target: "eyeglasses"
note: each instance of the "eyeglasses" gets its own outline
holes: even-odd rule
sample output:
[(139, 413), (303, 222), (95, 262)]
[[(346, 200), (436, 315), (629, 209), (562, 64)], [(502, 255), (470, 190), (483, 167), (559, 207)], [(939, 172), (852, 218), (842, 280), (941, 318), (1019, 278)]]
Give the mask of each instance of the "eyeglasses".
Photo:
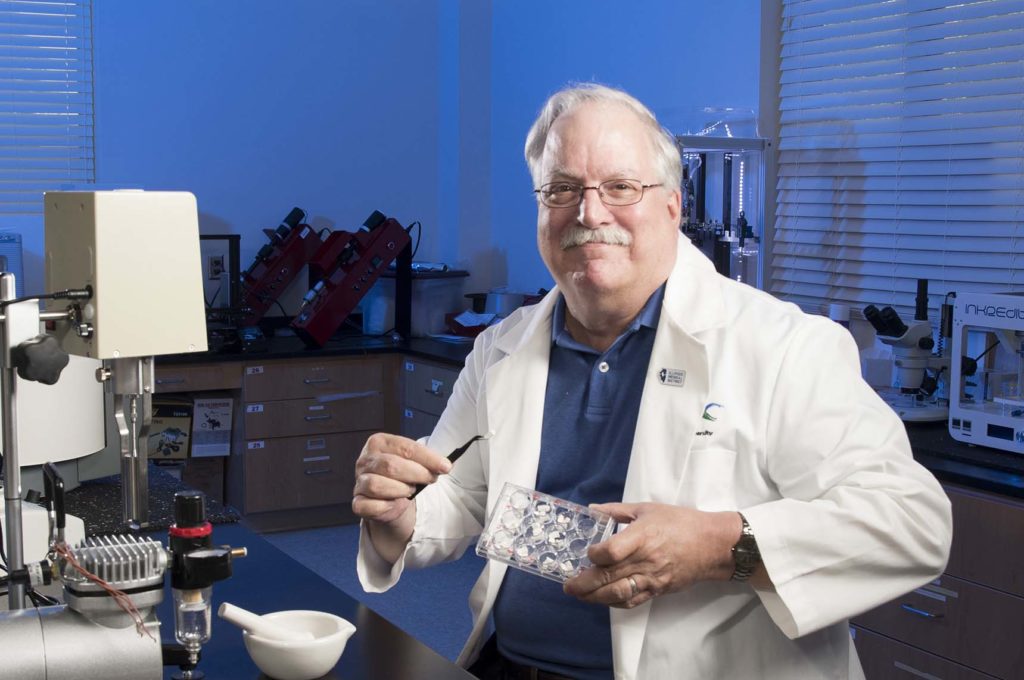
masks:
[(584, 186), (567, 182), (554, 182), (543, 185), (534, 191), (545, 206), (556, 208), (573, 207), (579, 205), (586, 190), (596, 190), (602, 203), (609, 206), (627, 206), (640, 202), (644, 195), (645, 189), (661, 186), (661, 183), (653, 184), (642, 184), (639, 180), (627, 179), (613, 179), (601, 183), (596, 186)]

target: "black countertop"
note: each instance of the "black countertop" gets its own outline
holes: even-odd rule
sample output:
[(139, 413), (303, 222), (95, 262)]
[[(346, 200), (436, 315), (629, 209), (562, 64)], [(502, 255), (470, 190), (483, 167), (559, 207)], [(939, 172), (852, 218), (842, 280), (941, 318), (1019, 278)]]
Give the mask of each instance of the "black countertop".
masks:
[[(241, 524), (229, 524), (216, 527), (213, 533), (214, 544), (246, 548), (249, 556), (233, 561), (233, 576), (213, 585), (214, 611), (222, 602), (229, 602), (259, 614), (285, 610), (315, 610), (333, 613), (353, 623), (356, 629), (336, 667), (322, 680), (473, 680), (471, 675), (343, 592)], [(214, 615), (210, 640), (204, 647), (198, 668), (211, 680), (270, 680), (255, 667), (244, 646), (241, 630)], [(158, 608), (162, 637), (168, 642), (173, 636), (173, 599), (168, 588), (163, 602)], [(170, 678), (174, 669), (166, 668), (163, 677)]]
[(1024, 499), (1024, 456), (1010, 452), (965, 443), (955, 440), (949, 435), (947, 422), (933, 423), (907, 423), (907, 429), (915, 458), (941, 480), (979, 489)]
[[(65, 511), (84, 520), (87, 536), (116, 533), (123, 533), (126, 529), (122, 522), (122, 496), (120, 474), (85, 482), (66, 494)], [(174, 522), (174, 494), (178, 491), (192, 489), (187, 484), (151, 463), (148, 470), (149, 488), (149, 530), (165, 530)], [(206, 498), (207, 520), (214, 524), (237, 522), (240, 516), (235, 509), (211, 498)]]

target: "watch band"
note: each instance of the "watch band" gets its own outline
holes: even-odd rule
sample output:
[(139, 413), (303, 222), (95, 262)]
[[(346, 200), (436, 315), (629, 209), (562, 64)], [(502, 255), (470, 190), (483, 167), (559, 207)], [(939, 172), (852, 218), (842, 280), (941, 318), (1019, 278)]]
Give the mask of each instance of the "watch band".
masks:
[(731, 577), (732, 581), (746, 581), (756, 569), (761, 562), (761, 556), (751, 527), (742, 513), (739, 513), (742, 524), (741, 536), (732, 549), (732, 554), (734, 562), (734, 571)]

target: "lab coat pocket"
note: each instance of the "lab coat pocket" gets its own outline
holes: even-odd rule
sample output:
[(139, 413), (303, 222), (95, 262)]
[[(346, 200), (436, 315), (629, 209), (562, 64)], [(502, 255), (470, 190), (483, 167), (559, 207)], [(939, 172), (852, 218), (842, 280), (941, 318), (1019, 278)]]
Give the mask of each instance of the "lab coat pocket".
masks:
[(736, 460), (737, 456), (736, 451), (725, 448), (701, 448), (690, 451), (683, 473), (678, 496), (678, 504), (706, 511), (715, 511), (732, 510), (736, 508)]

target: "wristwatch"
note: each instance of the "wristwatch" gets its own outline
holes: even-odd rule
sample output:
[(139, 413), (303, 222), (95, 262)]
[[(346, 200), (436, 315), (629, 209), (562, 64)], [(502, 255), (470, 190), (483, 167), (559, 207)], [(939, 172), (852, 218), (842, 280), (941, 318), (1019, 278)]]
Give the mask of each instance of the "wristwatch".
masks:
[(762, 561), (753, 531), (743, 515), (739, 512), (742, 523), (741, 536), (732, 549), (732, 554), (734, 561), (734, 571), (731, 577), (732, 581), (746, 581)]

